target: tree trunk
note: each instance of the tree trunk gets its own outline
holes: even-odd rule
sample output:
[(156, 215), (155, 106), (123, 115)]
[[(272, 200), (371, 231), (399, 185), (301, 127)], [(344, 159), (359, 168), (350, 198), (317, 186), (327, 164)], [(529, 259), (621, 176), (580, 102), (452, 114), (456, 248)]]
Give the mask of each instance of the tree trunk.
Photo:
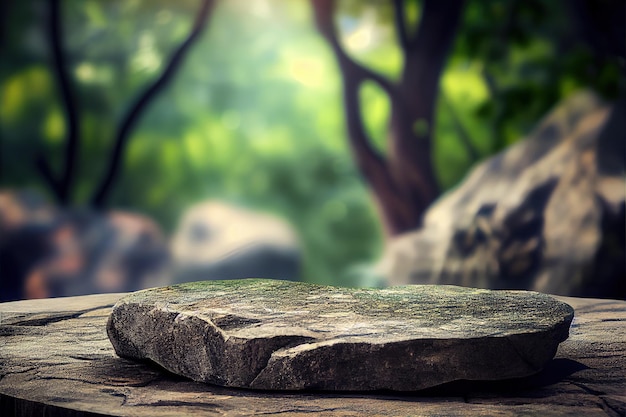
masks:
[[(359, 169), (371, 188), (377, 201), (388, 235), (393, 236), (420, 227), (426, 208), (440, 195), (432, 162), (432, 150), (434, 115), (440, 76), (454, 38), (463, 7), (463, 0), (452, 0), (444, 2), (433, 0), (424, 0), (419, 26), (412, 36), (408, 32), (402, 1), (394, 1), (398, 37), (404, 56), (404, 65), (400, 82), (396, 85), (383, 77), (357, 63), (349, 57), (340, 44), (333, 22), (334, 0), (312, 0), (317, 27), (330, 44), (338, 60), (343, 79), (344, 103), (349, 140)], [(361, 84), (368, 79), (377, 83), (389, 97), (391, 104), (391, 118), (389, 130), (389, 155), (386, 159), (373, 148), (364, 128), (358, 94)]]

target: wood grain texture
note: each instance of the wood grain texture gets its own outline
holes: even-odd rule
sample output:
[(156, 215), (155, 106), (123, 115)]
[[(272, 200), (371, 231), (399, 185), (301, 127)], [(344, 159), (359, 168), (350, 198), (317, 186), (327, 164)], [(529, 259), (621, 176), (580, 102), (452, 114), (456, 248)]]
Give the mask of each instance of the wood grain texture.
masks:
[(0, 305), (0, 408), (3, 416), (29, 415), (62, 416), (95, 416), (100, 415), (143, 416), (217, 415), (234, 416), (257, 415), (404, 415), (514, 416), (531, 415), (556, 416), (626, 416), (626, 301), (556, 297), (576, 308), (569, 339), (560, 345), (555, 359), (539, 374), (526, 378), (489, 383), (459, 382), (423, 391), (400, 395), (382, 392), (373, 394), (357, 393), (264, 392), (223, 388), (190, 381), (167, 373), (156, 367), (119, 358), (115, 354), (106, 334), (105, 326), (112, 306), (123, 294), (113, 294), (5, 303)]

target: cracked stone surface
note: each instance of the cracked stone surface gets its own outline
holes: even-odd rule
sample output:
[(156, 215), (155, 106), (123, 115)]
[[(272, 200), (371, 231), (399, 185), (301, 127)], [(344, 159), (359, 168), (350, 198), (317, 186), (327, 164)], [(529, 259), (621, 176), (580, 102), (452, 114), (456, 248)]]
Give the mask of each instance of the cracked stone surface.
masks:
[(305, 389), (347, 391), (387, 390), (414, 391), (457, 380), (496, 380), (528, 376), (537, 373), (553, 358), (559, 343), (566, 339), (574, 312), (570, 306), (544, 294), (524, 291), (496, 291), (448, 286), (410, 286), (381, 289), (352, 289), (273, 280), (249, 280), (205, 281), (140, 291), (123, 298), (115, 305), (107, 327), (109, 337), (118, 355), (132, 359), (149, 359), (171, 372), (199, 381), (223, 386), (272, 390), (300, 390)]
[(196, 382), (167, 373), (146, 363), (123, 359), (116, 355), (106, 333), (106, 324), (113, 305), (126, 294), (108, 294), (88, 296), (0, 303), (0, 408), (3, 416), (38, 415), (78, 417), (100, 415), (161, 417), (218, 415), (223, 416), (275, 415), (280, 416), (377, 416), (444, 415), (467, 416), (570, 416), (617, 417), (626, 415), (626, 301), (556, 297), (575, 308), (575, 317), (570, 329), (570, 337), (560, 344), (554, 360), (548, 363), (541, 372), (529, 377), (491, 382), (457, 382), (415, 393), (353, 393), (258, 391), (227, 388)]

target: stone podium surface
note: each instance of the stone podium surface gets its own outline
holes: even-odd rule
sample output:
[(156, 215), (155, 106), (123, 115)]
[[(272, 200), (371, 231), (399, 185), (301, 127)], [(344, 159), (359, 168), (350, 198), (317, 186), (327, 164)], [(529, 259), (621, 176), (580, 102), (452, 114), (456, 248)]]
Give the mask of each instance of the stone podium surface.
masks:
[(575, 316), (570, 331), (570, 337), (559, 346), (556, 356), (539, 374), (523, 378), (492, 382), (459, 381), (426, 390), (407, 393), (377, 392), (288, 392), (230, 389), (191, 381), (171, 374), (153, 365), (126, 360), (116, 356), (106, 333), (106, 323), (112, 307), (124, 294), (103, 294), (87, 296), (0, 303), (0, 415), (5, 416), (29, 415), (54, 416), (144, 416), (216, 415), (233, 416), (260, 415), (329, 415), (350, 416), (373, 415), (411, 416), (415, 415), (504, 416), (538, 415), (547, 416), (626, 416), (626, 301), (556, 297), (575, 308)]
[(202, 281), (139, 291), (121, 299), (113, 308), (107, 327), (108, 334), (116, 353), (122, 358), (151, 361), (173, 373), (198, 381), (227, 387), (273, 390), (366, 391), (386, 390), (415, 391), (461, 380), (490, 381), (526, 377), (537, 373), (554, 358), (559, 343), (567, 338), (574, 312), (572, 307), (545, 294), (525, 291), (499, 291), (443, 285), (415, 285), (383, 288), (346, 288), (280, 280), (245, 279), (218, 281)]

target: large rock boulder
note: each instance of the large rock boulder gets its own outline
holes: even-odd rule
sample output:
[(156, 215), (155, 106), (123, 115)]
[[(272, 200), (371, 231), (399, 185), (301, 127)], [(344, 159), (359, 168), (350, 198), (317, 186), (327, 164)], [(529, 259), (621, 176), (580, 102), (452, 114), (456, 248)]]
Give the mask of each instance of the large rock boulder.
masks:
[(48, 203), (40, 194), (31, 191), (11, 190), (0, 190), (0, 301), (79, 295), (97, 293), (130, 291), (169, 284), (168, 264), (169, 256), (166, 238), (156, 223), (144, 215), (121, 211), (100, 212), (84, 209), (79, 210), (56, 207)]
[(170, 371), (196, 380), (225, 386), (275, 390), (319, 389), (324, 390), (374, 390), (385, 389), (412, 391), (456, 380), (495, 380), (527, 376), (538, 372), (555, 354), (559, 343), (567, 338), (574, 311), (570, 306), (544, 294), (521, 291), (495, 291), (447, 286), (409, 286), (384, 289), (351, 289), (275, 280), (236, 280), (232, 281), (205, 281), (142, 291), (126, 296), (115, 304), (107, 326), (108, 335), (118, 355), (128, 358), (153, 361)]
[(391, 284), (418, 283), (437, 283), (489, 288), (519, 288), (563, 295), (615, 298), (626, 298), (625, 198), (626, 188), (625, 166), (626, 104), (624, 100), (609, 105), (591, 93), (583, 92), (568, 99), (553, 111), (528, 138), (478, 165), (459, 186), (438, 200), (426, 213), (423, 228), (400, 237), (392, 242), (380, 266)]
[(170, 283), (169, 264), (169, 255), (167, 241), (159, 226), (150, 218), (142, 214), (116, 210), (106, 212), (66, 209), (61, 212), (54, 231), (46, 237), (52, 250), (30, 270), (25, 279), (26, 298), (39, 298), (133, 291)]
[(174, 281), (179, 283), (192, 281), (222, 279), (253, 278), (272, 278), (298, 280), (300, 276), (300, 250), (296, 234), (287, 222), (275, 216), (250, 210), (220, 201), (205, 201), (192, 206), (185, 212), (171, 241), (171, 251), (174, 261)]

